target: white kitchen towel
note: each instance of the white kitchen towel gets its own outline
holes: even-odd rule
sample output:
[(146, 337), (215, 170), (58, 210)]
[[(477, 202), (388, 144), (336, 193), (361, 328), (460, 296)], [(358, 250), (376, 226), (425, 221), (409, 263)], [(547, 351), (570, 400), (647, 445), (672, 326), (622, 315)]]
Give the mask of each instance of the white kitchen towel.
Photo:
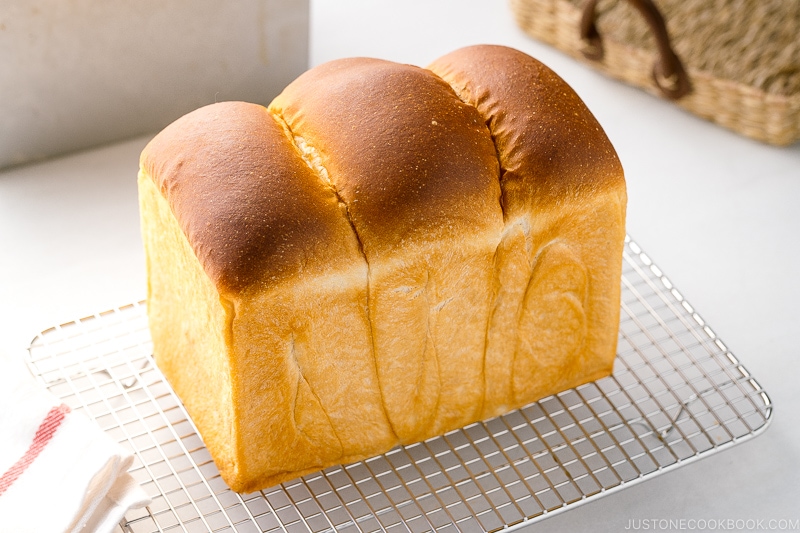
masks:
[(81, 413), (76, 413), (39, 385), (28, 372), (19, 356), (15, 357), (0, 352), (0, 533), (111, 532), (128, 510), (146, 506), (150, 500), (144, 491), (128, 472), (134, 457)]

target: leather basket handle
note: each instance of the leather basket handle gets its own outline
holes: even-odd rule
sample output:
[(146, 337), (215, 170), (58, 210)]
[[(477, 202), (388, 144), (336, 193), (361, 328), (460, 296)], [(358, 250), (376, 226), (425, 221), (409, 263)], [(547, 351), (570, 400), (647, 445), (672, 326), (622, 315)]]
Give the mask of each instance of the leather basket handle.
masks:
[[(691, 86), (685, 70), (679, 58), (672, 48), (664, 19), (652, 0), (626, 0), (638, 10), (645, 19), (656, 40), (659, 53), (659, 58), (653, 67), (652, 76), (655, 84), (665, 97), (672, 100), (677, 100), (691, 91)], [(604, 54), (602, 39), (596, 25), (596, 6), (599, 0), (587, 0), (583, 10), (580, 25), (580, 37), (588, 46), (581, 51), (590, 60), (598, 61), (602, 59)]]

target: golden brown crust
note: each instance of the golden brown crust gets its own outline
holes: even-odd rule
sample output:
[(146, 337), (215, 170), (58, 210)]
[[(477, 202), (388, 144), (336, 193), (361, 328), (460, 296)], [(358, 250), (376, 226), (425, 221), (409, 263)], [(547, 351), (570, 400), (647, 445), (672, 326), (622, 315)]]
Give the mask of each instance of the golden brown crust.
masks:
[(351, 58), (329, 62), (306, 72), (286, 88), (270, 105), (270, 109), (285, 120), (293, 134), (312, 144), (338, 193), (345, 203), (368, 256), (373, 252), (389, 251), (408, 241), (433, 240), (457, 234), (465, 227), (484, 226), (486, 213), (498, 209), (499, 189), (496, 180), (498, 165), (489, 133), (475, 109), (461, 102), (446, 83), (425, 69), (375, 59)]
[(594, 194), (606, 188), (624, 186), (622, 169), (615, 151), (596, 119), (569, 85), (541, 62), (521, 52), (504, 46), (476, 45), (457, 50), (434, 61), (428, 68), (449, 83), (462, 100), (474, 106), (485, 119), (496, 144), (500, 162), (505, 217), (509, 219), (545, 202), (555, 202), (582, 194)]
[(339, 248), (329, 244), (338, 240), (341, 229), (336, 220), (341, 216), (335, 194), (319, 185), (318, 180), (305, 163), (284, 128), (261, 106), (240, 102), (226, 102), (203, 107), (179, 119), (159, 133), (146, 147), (141, 158), (141, 166), (152, 177), (167, 200), (197, 256), (210, 278), (225, 292), (237, 292), (259, 281), (274, 283), (293, 276), (307, 268), (309, 254), (318, 257), (322, 266), (341, 259)]

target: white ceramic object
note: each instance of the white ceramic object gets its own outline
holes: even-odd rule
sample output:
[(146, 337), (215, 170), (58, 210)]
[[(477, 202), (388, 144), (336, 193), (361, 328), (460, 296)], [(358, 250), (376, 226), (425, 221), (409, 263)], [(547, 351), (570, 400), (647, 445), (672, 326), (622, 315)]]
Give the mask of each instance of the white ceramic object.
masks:
[(266, 104), (284, 87), (308, 67), (309, 0), (243, 0), (231, 3), (212, 0), (139, 0), (132, 2), (121, 0), (5, 0), (0, 3), (0, 155), (0, 168), (156, 131), (190, 110), (216, 101), (239, 100)]

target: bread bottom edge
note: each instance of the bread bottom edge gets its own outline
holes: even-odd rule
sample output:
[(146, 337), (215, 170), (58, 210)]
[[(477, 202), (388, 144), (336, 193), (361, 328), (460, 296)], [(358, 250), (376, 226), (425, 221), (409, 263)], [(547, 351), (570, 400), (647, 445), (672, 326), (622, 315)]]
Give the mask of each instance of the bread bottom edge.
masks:
[(252, 493), (271, 488), (285, 482), (300, 478), (307, 475), (323, 471), (328, 468), (339, 466), (344, 468), (354, 463), (383, 455), (396, 448), (412, 445), (440, 438), (448, 433), (460, 430), (476, 423), (484, 423), (499, 417), (518, 411), (543, 400), (562, 393), (599, 380), (609, 376), (613, 373), (613, 358), (610, 366), (587, 375), (578, 377), (568, 386), (552, 392), (518, 407), (489, 417), (472, 421), (438, 435), (432, 436), (422, 440), (406, 443), (399, 443), (389, 448), (341, 458), (337, 461), (329, 464), (319, 465), (296, 471), (273, 473), (256, 477), (252, 479), (237, 479), (236, 474), (230, 475), (228, 469), (220, 469), (220, 474), (222, 478), (234, 492), (242, 494)]

